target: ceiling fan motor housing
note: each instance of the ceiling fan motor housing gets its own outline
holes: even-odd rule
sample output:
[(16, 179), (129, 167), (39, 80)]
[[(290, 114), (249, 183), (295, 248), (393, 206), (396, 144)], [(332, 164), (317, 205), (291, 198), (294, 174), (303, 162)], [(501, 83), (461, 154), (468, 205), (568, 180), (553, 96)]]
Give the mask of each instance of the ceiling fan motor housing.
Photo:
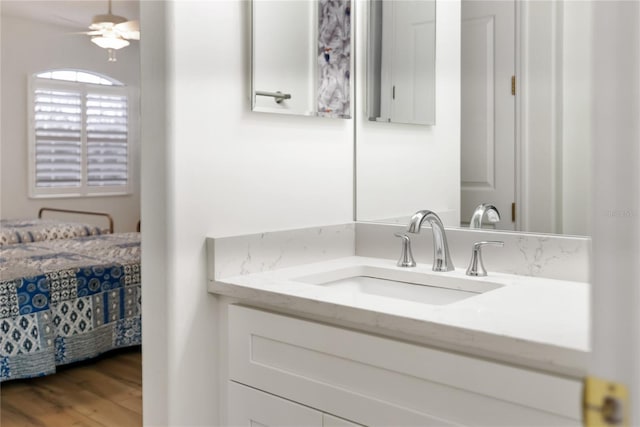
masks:
[(112, 28), (116, 25), (122, 23), (127, 22), (127, 19), (123, 17), (111, 14), (103, 14), (101, 15), (97, 15), (93, 17), (92, 24), (88, 27), (92, 30), (97, 30), (108, 29)]

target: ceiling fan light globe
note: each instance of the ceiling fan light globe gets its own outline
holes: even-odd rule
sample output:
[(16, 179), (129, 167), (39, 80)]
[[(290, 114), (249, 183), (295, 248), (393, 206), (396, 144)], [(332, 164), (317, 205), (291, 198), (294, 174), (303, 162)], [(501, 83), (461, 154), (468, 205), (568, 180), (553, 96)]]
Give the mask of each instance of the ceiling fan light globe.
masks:
[(92, 42), (102, 48), (107, 49), (112, 49), (117, 50), (129, 46), (130, 42), (122, 38), (118, 37), (93, 36), (91, 39)]

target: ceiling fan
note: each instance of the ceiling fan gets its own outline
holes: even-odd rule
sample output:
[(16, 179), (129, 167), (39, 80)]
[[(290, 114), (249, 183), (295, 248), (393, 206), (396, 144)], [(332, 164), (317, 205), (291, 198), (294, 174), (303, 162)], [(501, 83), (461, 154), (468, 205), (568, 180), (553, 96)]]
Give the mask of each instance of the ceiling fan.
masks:
[(115, 50), (123, 48), (130, 44), (129, 40), (140, 40), (140, 35), (139, 22), (134, 20), (129, 21), (124, 17), (112, 14), (112, 0), (108, 0), (108, 10), (107, 14), (95, 15), (89, 28), (90, 31), (83, 33), (90, 36), (93, 43), (104, 49), (108, 49), (110, 62), (116, 62)]

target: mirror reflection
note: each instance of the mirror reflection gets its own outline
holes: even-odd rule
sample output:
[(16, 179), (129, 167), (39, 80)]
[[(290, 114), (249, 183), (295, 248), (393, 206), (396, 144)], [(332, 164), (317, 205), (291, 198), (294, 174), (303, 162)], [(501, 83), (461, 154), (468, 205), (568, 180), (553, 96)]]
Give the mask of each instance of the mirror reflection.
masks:
[(367, 114), (370, 121), (431, 125), (435, 124), (435, 51), (436, 23), (435, 19), (436, 3), (431, 0), (371, 0), (369, 7), (368, 25), (369, 25), (367, 58)]
[[(588, 2), (534, 2), (462, 0), (461, 14), (449, 13), (447, 2), (438, 2), (436, 53), (436, 109), (439, 122), (422, 132), (400, 124), (372, 130), (370, 125), (359, 125), (357, 142), (358, 220), (403, 222), (417, 209), (431, 209), (441, 214), (447, 226), (477, 227), (506, 230), (574, 235), (590, 235), (589, 209), (591, 149), (588, 128), (590, 121), (590, 41), (592, 16)], [(390, 172), (383, 178), (375, 175), (374, 161), (385, 158), (402, 160), (403, 168), (378, 167), (378, 175), (387, 168)], [(459, 140), (443, 142), (447, 135), (456, 135), (450, 124), (457, 120), (456, 111), (460, 111)], [(456, 78), (455, 69), (461, 70), (459, 95), (449, 86)], [(456, 64), (446, 53), (460, 48), (460, 63)], [(459, 182), (455, 183), (446, 178), (457, 165)], [(379, 40), (367, 39), (367, 51), (375, 50)], [(457, 95), (461, 101), (457, 110), (449, 107)], [(457, 190), (460, 198), (456, 202), (447, 196)], [(383, 132), (387, 141), (370, 141)], [(372, 0), (366, 4), (374, 10), (379, 2)], [(377, 82), (369, 77), (368, 86)], [(372, 178), (377, 180), (375, 185), (369, 185)]]
[(286, 1), (254, 0), (252, 4), (252, 111), (343, 118), (349, 118), (351, 114), (351, 85), (350, 81), (351, 65), (351, 6), (349, 0)]

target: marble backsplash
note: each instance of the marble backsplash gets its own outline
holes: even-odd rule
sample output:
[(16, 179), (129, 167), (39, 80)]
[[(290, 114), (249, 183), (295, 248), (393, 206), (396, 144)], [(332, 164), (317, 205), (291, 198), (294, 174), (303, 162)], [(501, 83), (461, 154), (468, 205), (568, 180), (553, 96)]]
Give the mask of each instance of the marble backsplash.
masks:
[[(225, 277), (255, 273), (354, 255), (368, 257), (395, 259), (400, 255), (400, 242), (393, 233), (404, 231), (405, 225), (367, 223), (350, 223), (343, 224), (229, 237), (207, 239), (209, 278), (219, 279)], [(455, 267), (466, 269), (471, 256), (471, 249), (474, 242), (485, 240), (498, 240), (504, 242), (504, 247), (483, 247), (484, 264), (489, 274), (495, 272), (583, 282), (589, 282), (589, 270), (590, 239), (582, 237), (460, 229), (446, 229), (451, 254)], [(417, 262), (431, 264), (433, 257), (432, 231), (427, 227), (419, 234), (411, 236), (414, 256)]]
[(217, 279), (226, 277), (256, 273), (347, 256), (353, 256), (355, 252), (355, 223), (307, 228), (219, 238), (207, 238), (208, 265), (209, 271), (207, 277)]

